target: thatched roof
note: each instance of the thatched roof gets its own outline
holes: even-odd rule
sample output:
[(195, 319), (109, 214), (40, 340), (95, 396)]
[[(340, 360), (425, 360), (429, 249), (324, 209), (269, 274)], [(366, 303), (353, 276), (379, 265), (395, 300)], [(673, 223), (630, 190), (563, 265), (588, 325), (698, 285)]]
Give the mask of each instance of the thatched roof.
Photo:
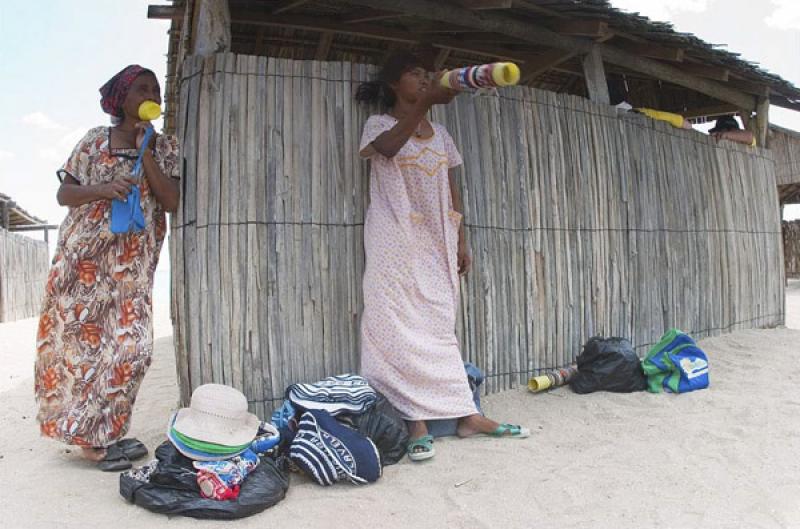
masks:
[[(0, 193), (0, 214), (7, 207), (9, 219), (9, 226), (1, 226), (12, 229), (29, 226), (35, 226), (44, 225), (48, 222), (29, 213), (14, 202), (10, 196)], [(0, 218), (0, 224), (4, 221)]]
[[(587, 96), (581, 59), (592, 45), (601, 49), (613, 102), (624, 99), (638, 106), (649, 106), (683, 113), (689, 117), (735, 112), (745, 106), (752, 111), (758, 98), (770, 97), (770, 103), (800, 111), (800, 88), (719, 45), (708, 43), (691, 34), (679, 32), (671, 25), (617, 9), (604, 0), (229, 0), (231, 27), (231, 52), (299, 59), (379, 63), (391, 49), (410, 47), (428, 58), (432, 67), (445, 68), (505, 59), (520, 63), (525, 84), (548, 90)], [(190, 49), (192, 14), (198, 0), (173, 0), (173, 6), (150, 6), (150, 18), (172, 18), (170, 72), (174, 77), (183, 50)]]

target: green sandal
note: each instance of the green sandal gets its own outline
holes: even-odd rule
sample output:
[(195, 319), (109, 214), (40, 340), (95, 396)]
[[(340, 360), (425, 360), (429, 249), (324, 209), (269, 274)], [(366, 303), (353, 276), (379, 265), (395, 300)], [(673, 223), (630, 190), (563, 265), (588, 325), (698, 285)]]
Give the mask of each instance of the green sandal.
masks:
[(430, 435), (426, 435), (411, 441), (407, 444), (407, 453), (409, 458), (413, 461), (422, 461), (434, 457), (435, 453), (435, 449), (433, 446), (434, 438)]
[(506, 437), (511, 438), (526, 438), (530, 436), (530, 430), (519, 425), (514, 425), (506, 423), (502, 423), (497, 429), (490, 433), (486, 434), (487, 436), (502, 438)]

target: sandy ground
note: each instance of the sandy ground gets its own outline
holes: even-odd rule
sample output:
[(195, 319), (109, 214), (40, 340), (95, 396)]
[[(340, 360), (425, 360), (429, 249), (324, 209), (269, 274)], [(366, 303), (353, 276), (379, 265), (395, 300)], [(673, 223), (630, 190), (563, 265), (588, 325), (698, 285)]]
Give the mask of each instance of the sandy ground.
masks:
[[(516, 390), (484, 398), (489, 415), (526, 424), (535, 432), (529, 440), (438, 440), (436, 459), (422, 464), (402, 463), (386, 468), (383, 478), (373, 486), (359, 487), (343, 484), (324, 489), (295, 474), (287, 498), (271, 510), (230, 524), (241, 528), (333, 526), (399, 528), (516, 528), (539, 527), (578, 528), (800, 528), (800, 374), (800, 281), (794, 281), (787, 293), (788, 329), (744, 331), (700, 342), (710, 357), (712, 389), (684, 395), (608, 394), (575, 395), (564, 387), (539, 396)], [(0, 390), (0, 479), (7, 490), (0, 505), (0, 527), (47, 528), (218, 527), (223, 523), (159, 516), (126, 503), (118, 494), (118, 475), (99, 472), (60, 445), (38, 437), (31, 377), (35, 320), (0, 325), (0, 361), (4, 367)], [(158, 338), (154, 362), (141, 391), (131, 432), (153, 448), (162, 440), (165, 423), (177, 397), (170, 337)]]

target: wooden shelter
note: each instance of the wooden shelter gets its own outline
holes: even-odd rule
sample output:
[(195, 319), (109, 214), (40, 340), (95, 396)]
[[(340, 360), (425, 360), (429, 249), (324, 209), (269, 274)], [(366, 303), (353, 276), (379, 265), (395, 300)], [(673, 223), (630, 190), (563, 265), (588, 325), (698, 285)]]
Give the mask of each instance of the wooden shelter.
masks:
[[(10, 196), (0, 193), (0, 322), (12, 321), (35, 316), (38, 312), (49, 265), (48, 258), (47, 231), (57, 227), (48, 225), (45, 221), (30, 214), (13, 201)], [(46, 240), (40, 241), (16, 233), (15, 232), (44, 230)]]
[(770, 125), (770, 148), (776, 163), (776, 178), (779, 190), (780, 205), (795, 204), (800, 203), (800, 133), (795, 131), (774, 125)]
[(451, 106), (435, 108), (433, 117), (448, 127), (465, 156), (462, 184), (467, 230), (477, 267), (463, 284), (459, 331), (464, 355), (486, 371), (488, 392), (514, 387), (538, 371), (570, 363), (587, 337), (598, 334), (627, 336), (642, 354), (672, 325), (701, 337), (741, 328), (782, 325), (784, 318), (784, 275), (775, 161), (769, 150), (721, 142), (636, 115), (621, 113), (608, 104), (623, 101), (699, 118), (736, 113), (752, 118), (760, 145), (766, 145), (769, 103), (799, 110), (800, 89), (733, 54), (640, 16), (621, 12), (600, 0), (424, 0), (273, 1), (176, 0), (170, 5), (149, 7), (150, 18), (172, 18), (168, 63), (166, 129), (178, 133), (183, 149), (183, 201), (170, 229), (175, 340), (183, 401), (198, 384), (214, 381), (239, 386), (262, 416), (280, 401), (286, 384), (358, 369), (358, 332), (363, 264), (362, 233), (368, 166), (357, 157), (357, 146), (364, 120), (374, 111), (353, 102), (354, 89), (391, 50), (410, 46), (436, 69), (506, 59), (520, 63), (524, 83), (494, 96), (460, 96)]

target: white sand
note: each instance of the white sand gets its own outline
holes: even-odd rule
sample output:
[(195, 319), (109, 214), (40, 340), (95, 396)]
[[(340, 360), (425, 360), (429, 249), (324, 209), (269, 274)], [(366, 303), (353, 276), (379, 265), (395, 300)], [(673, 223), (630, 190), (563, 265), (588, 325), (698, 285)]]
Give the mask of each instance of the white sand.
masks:
[[(773, 528), (800, 527), (800, 380), (800, 330), (778, 329), (740, 332), (700, 342), (711, 361), (712, 389), (684, 395), (608, 394), (575, 395), (565, 388), (537, 396), (519, 390), (485, 398), (485, 407), (490, 416), (520, 422), (534, 429), (530, 440), (438, 440), (436, 459), (422, 464), (402, 463), (388, 468), (379, 483), (361, 488), (343, 484), (324, 489), (295, 474), (286, 500), (260, 515), (231, 523), (230, 527), (255, 528), (319, 527), (442, 528), (512, 528), (535, 527), (578, 528)], [(128, 504), (118, 494), (118, 475), (99, 472), (60, 445), (38, 437), (31, 377), (35, 320), (0, 325), (0, 360), (4, 367), (0, 390), (0, 478), (5, 488), (0, 508), (0, 527), (84, 528), (217, 527), (222, 523), (163, 517)], [(131, 432), (153, 448), (162, 440), (165, 423), (177, 397), (170, 337), (157, 339), (155, 360), (141, 391)], [(789, 327), (800, 329), (800, 281), (794, 281), (788, 290)]]

